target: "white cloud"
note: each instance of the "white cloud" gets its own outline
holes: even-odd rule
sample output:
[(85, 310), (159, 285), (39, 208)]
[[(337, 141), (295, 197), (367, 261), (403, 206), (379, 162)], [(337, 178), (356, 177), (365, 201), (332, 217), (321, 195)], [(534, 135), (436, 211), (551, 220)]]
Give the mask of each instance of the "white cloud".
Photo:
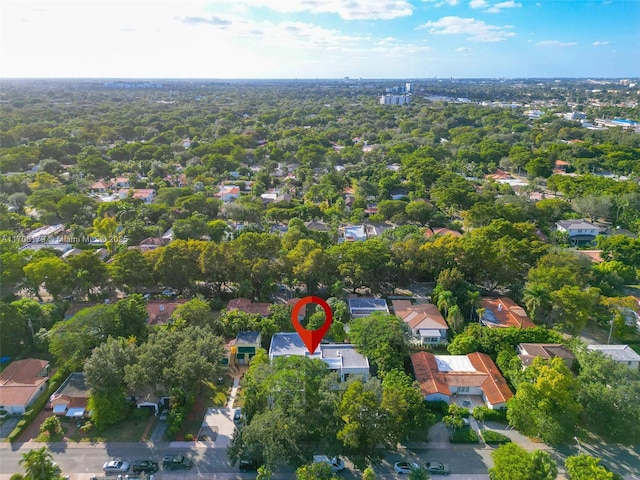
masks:
[(446, 16), (435, 22), (430, 21), (418, 27), (420, 29), (428, 29), (429, 33), (437, 35), (452, 35), (461, 34), (468, 35), (467, 39), (471, 41), (484, 42), (497, 42), (505, 40), (516, 35), (508, 29), (514, 28), (509, 25), (503, 26), (489, 25), (483, 21), (472, 18), (463, 18), (455, 16)]
[(470, 52), (471, 50), (470, 48), (466, 47), (460, 47), (455, 49), (456, 52)]
[(485, 0), (471, 0), (469, 3), (470, 8), (474, 9), (478, 9), (487, 7), (489, 3)]
[(422, 0), (425, 2), (429, 2), (434, 3), (434, 7), (439, 7), (447, 5), (452, 6), (456, 6), (459, 2), (459, 0)]
[[(264, 7), (281, 12), (290, 13), (296, 12), (327, 13), (334, 13), (346, 20), (384, 20), (413, 15), (413, 6), (406, 0), (304, 0), (300, 1), (286, 0), (237, 0), (235, 7)], [(214, 0), (214, 3), (221, 3), (228, 4), (230, 0)]]
[(609, 41), (594, 41), (592, 45), (595, 46), (602, 46), (609, 45)]
[(575, 46), (578, 44), (575, 42), (564, 42), (556, 40), (545, 40), (547, 41), (542, 41), (535, 43), (535, 46), (544, 47), (564, 47)]
[(497, 3), (492, 6), (484, 11), (487, 13), (500, 13), (502, 9), (511, 8), (518, 8), (523, 7), (521, 3), (512, 0), (508, 0), (510, 1), (505, 1)]

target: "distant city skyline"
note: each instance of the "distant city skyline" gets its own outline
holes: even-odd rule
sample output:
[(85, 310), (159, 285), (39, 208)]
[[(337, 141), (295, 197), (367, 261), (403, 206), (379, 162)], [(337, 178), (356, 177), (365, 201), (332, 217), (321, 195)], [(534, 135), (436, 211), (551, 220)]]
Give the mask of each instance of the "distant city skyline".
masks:
[(0, 4), (0, 76), (36, 78), (338, 78), (403, 78), (590, 77), (627, 78), (640, 77), (640, 0), (351, 0), (211, 0), (207, 2), (158, 2), (149, 0), (26, 1), (3, 0)]

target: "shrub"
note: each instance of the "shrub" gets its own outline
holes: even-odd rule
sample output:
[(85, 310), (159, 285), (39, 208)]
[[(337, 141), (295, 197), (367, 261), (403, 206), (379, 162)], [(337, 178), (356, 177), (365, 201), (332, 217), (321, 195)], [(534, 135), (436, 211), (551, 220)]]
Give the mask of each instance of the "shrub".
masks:
[(11, 475), (10, 480), (24, 480), (24, 476), (22, 474), (18, 473), (15, 473)]
[(190, 433), (189, 433), (187, 434), (186, 434), (184, 438), (185, 438), (185, 441), (193, 441), (194, 439), (194, 435)]
[(428, 410), (434, 413), (446, 414), (448, 411), (449, 406), (447, 402), (443, 401), (425, 401), (425, 404)]
[(486, 444), (503, 444), (512, 442), (510, 438), (498, 432), (486, 429), (481, 431), (482, 436)]
[(473, 417), (477, 420), (482, 421), (486, 420), (504, 422), (508, 418), (506, 417), (507, 409), (502, 409), (494, 410), (489, 408), (485, 406), (478, 406), (473, 409)]
[(450, 437), (450, 443), (479, 443), (479, 438), (476, 432), (470, 429), (466, 429), (464, 430), (455, 430)]

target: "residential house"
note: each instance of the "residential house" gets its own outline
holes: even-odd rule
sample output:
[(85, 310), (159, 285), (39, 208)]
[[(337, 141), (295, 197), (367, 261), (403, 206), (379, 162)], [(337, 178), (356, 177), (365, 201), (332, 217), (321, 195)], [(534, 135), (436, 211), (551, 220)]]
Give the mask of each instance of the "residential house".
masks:
[(341, 228), (343, 234), (339, 241), (364, 241), (367, 237), (365, 227), (364, 225), (351, 225), (349, 226), (345, 226)]
[(108, 189), (108, 185), (101, 181), (100, 181), (93, 183), (89, 188), (90, 192), (93, 193), (105, 193)]
[(363, 317), (368, 316), (375, 312), (378, 312), (386, 314), (390, 313), (385, 299), (370, 297), (349, 297), (347, 301), (351, 318)]
[(518, 345), (517, 350), (518, 356), (525, 368), (530, 365), (537, 356), (545, 360), (549, 360), (555, 357), (561, 357), (566, 364), (568, 368), (572, 368), (575, 358), (574, 354), (562, 344), (549, 344), (527, 343), (522, 343)]
[(570, 163), (562, 160), (557, 160), (555, 161), (554, 172), (557, 173), (566, 173), (569, 167), (570, 167)]
[(154, 415), (158, 416), (160, 409), (169, 405), (170, 397), (157, 392), (167, 391), (165, 387), (159, 385), (159, 388), (144, 387), (128, 392), (125, 398), (129, 402), (136, 405), (137, 408), (149, 408), (153, 410)]
[(119, 199), (123, 199), (128, 197), (131, 194), (134, 199), (138, 199), (142, 200), (146, 204), (151, 204), (155, 196), (155, 190), (151, 189), (127, 189), (125, 188), (118, 190), (118, 195)]
[(38, 228), (26, 235), (26, 242), (31, 244), (34, 243), (50, 243), (55, 239), (51, 238), (59, 235), (64, 232), (65, 229), (63, 224), (58, 224), (54, 225), (49, 225)]
[(599, 351), (603, 354), (609, 357), (616, 362), (626, 365), (631, 369), (636, 370), (640, 367), (640, 355), (633, 350), (629, 345), (609, 345), (591, 344), (586, 346), (589, 351)]
[(437, 355), (427, 352), (419, 352), (411, 355), (411, 360), (416, 380), (426, 401), (444, 401), (448, 403), (455, 402), (459, 396), (481, 398), (489, 409), (501, 409), (506, 407), (506, 403), (513, 395), (504, 378), (492, 360), (487, 354), (477, 352), (466, 355)]
[(366, 224), (365, 226), (367, 238), (371, 238), (381, 236), (385, 231), (395, 228), (391, 225), (385, 224)]
[(129, 247), (131, 249), (137, 249), (143, 251), (147, 251), (152, 250), (168, 245), (170, 242), (170, 240), (165, 238), (159, 237), (148, 237), (141, 241), (137, 246)]
[(308, 221), (310, 222), (305, 222), (305, 226), (310, 230), (315, 231), (330, 232), (331, 230), (331, 226), (321, 221)]
[(222, 186), (219, 191), (214, 196), (221, 199), (224, 203), (228, 203), (232, 202), (237, 199), (240, 195), (240, 187), (233, 185), (228, 186)]
[(426, 227), (424, 234), (426, 238), (429, 238), (437, 236), (450, 235), (456, 237), (462, 237), (462, 234), (459, 232), (451, 229), (445, 228), (438, 228)]
[(249, 364), (251, 360), (255, 355), (257, 351), (261, 346), (261, 335), (259, 332), (249, 331), (244, 331), (237, 334), (236, 338), (228, 342), (225, 346), (225, 357), (223, 360), (223, 366), (244, 365)]
[(523, 308), (507, 297), (494, 298), (484, 297), (481, 300), (481, 305), (484, 310), (480, 322), (484, 325), (491, 328), (505, 328), (509, 327), (526, 328), (533, 328), (535, 325), (528, 316)]
[(595, 240), (597, 235), (599, 235), (604, 229), (597, 226), (592, 223), (585, 220), (562, 220), (556, 223), (557, 230), (560, 232), (567, 233), (571, 244), (576, 246), (592, 244)]
[(244, 298), (236, 298), (229, 301), (227, 305), (227, 311), (236, 310), (251, 314), (259, 314), (266, 317), (270, 315), (270, 308), (271, 304), (267, 303), (254, 303), (252, 300)]
[(131, 186), (128, 178), (123, 176), (119, 176), (110, 180), (109, 186), (114, 189), (127, 189)]
[(177, 307), (187, 302), (187, 299), (177, 299), (175, 300), (155, 300), (147, 302), (146, 307), (148, 316), (147, 321), (147, 325), (166, 325), (170, 323), (170, 320)]
[(395, 189), (397, 190), (393, 190), (390, 192), (390, 196), (391, 200), (403, 200), (408, 199), (409, 194), (407, 190), (401, 189)]
[(393, 300), (392, 305), (395, 315), (399, 317), (410, 327), (411, 331), (412, 342), (424, 345), (432, 345), (446, 343), (447, 339), (448, 325), (436, 305), (430, 303), (414, 304), (409, 300)]
[(272, 360), (277, 357), (302, 356), (323, 360), (328, 366), (329, 370), (338, 372), (342, 382), (351, 376), (356, 376), (367, 382), (369, 375), (369, 363), (367, 358), (355, 350), (354, 345), (348, 344), (337, 344), (323, 343), (319, 345), (313, 355), (310, 355), (308, 350), (298, 333), (294, 332), (287, 332), (273, 334), (269, 350), (269, 359)]
[(23, 415), (30, 406), (46, 391), (49, 378), (49, 361), (31, 358), (21, 360), (17, 360), (8, 365), (0, 374), (0, 409), (5, 410), (12, 415)]
[(85, 383), (84, 375), (81, 371), (70, 374), (54, 394), (51, 395), (47, 408), (52, 409), (55, 415), (64, 416), (74, 418), (82, 418), (90, 415), (87, 408), (90, 393)]

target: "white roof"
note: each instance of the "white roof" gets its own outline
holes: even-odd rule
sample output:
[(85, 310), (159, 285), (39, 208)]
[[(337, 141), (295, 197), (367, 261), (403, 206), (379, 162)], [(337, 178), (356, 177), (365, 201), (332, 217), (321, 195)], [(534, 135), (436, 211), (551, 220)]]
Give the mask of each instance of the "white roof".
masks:
[(593, 351), (597, 350), (617, 361), (621, 362), (636, 361), (640, 361), (640, 355), (637, 353), (627, 345), (604, 345), (592, 344), (587, 346), (587, 349)]
[(476, 370), (469, 359), (466, 355), (435, 355), (435, 357), (439, 372), (475, 372)]

